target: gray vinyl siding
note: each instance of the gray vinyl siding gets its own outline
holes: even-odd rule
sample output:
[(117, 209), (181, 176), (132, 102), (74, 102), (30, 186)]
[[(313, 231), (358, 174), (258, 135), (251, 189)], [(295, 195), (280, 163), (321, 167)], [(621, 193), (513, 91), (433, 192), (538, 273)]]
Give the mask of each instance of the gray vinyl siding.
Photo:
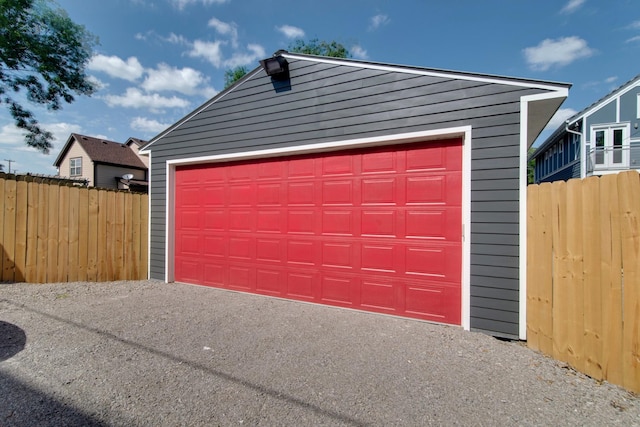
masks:
[(633, 169), (640, 169), (640, 141), (631, 141), (630, 144), (630, 167)]
[(589, 115), (586, 119), (586, 133), (587, 143), (590, 143), (591, 133), (591, 127), (595, 125), (601, 124), (616, 123), (616, 116), (617, 104), (614, 99), (594, 113)]
[(520, 97), (544, 91), (502, 84), (412, 74), (290, 59), (291, 90), (276, 93), (270, 80), (260, 72), (220, 98), (152, 144), (151, 227), (150, 269), (152, 278), (165, 279), (165, 252), (166, 160), (279, 148), (429, 130), (472, 125), (471, 213), (471, 229), (468, 235), (471, 241), (471, 328), (512, 337), (518, 337), (519, 303), (518, 287), (519, 243), (519, 215)]
[(620, 96), (620, 122), (631, 122), (633, 127), (633, 123), (638, 122), (639, 117), (638, 104), (638, 97), (640, 93), (640, 86), (637, 86)]

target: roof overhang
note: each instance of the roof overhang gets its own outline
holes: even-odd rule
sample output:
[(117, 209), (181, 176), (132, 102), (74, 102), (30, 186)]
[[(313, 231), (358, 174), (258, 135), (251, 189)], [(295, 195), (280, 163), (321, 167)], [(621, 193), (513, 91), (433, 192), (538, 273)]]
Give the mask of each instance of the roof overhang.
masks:
[(530, 148), (534, 142), (547, 125), (553, 116), (558, 110), (568, 95), (568, 88), (563, 90), (559, 90), (556, 96), (548, 98), (530, 100), (528, 104), (527, 131), (527, 148)]

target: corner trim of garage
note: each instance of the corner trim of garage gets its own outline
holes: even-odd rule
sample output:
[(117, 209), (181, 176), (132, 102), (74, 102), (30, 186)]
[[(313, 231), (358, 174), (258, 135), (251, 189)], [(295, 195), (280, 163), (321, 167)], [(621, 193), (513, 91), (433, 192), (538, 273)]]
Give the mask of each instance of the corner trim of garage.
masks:
[(354, 139), (261, 150), (170, 160), (166, 164), (166, 212), (165, 279), (167, 283), (175, 281), (174, 259), (175, 235), (175, 220), (172, 214), (175, 208), (175, 181), (176, 167), (181, 166), (208, 163), (226, 162), (253, 159), (316, 153), (401, 144), (446, 138), (461, 137), (463, 154), (462, 163), (462, 265), (461, 326), (466, 330), (470, 330), (470, 257), (471, 247), (469, 235), (471, 222), (471, 158), (472, 126), (467, 126), (456, 127), (390, 135)]

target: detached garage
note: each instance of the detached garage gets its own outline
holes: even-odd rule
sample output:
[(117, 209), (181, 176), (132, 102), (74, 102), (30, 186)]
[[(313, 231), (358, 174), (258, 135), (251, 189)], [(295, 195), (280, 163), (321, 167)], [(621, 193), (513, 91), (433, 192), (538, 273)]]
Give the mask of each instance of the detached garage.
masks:
[(563, 84), (278, 52), (234, 85), (150, 141), (143, 151), (150, 153), (151, 185), (150, 277), (171, 282), (181, 282), (452, 324), (505, 337), (525, 338), (525, 299), (526, 161), (528, 148), (567, 96), (569, 85)]

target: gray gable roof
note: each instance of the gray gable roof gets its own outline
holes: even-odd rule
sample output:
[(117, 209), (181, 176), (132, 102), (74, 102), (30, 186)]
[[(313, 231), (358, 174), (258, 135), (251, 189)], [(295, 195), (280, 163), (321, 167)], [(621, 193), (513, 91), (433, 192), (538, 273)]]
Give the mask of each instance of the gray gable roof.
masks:
[[(501, 84), (523, 88), (536, 88), (551, 91), (555, 91), (561, 88), (566, 89), (570, 88), (572, 84), (521, 78), (508, 77), (488, 74), (447, 70), (434, 68), (420, 67), (351, 59), (337, 58), (294, 53), (290, 53), (281, 50), (275, 53), (280, 54), (288, 59), (325, 63), (364, 69), (380, 70), (408, 74), (433, 76), (454, 79), (476, 81)], [(228, 94), (256, 75), (263, 72), (262, 67), (258, 66), (233, 85), (215, 96), (197, 108), (192, 112), (153, 138), (145, 145), (140, 148), (141, 152), (145, 152), (156, 142)], [(541, 126), (538, 133), (547, 122), (548, 118)]]

